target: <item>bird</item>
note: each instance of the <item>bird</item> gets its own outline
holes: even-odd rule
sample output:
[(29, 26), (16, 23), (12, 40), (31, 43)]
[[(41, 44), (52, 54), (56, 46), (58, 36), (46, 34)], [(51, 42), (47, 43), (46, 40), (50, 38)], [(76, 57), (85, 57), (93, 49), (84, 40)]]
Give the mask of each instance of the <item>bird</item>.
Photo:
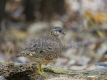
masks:
[(59, 38), (60, 33), (61, 34), (65, 35), (65, 34), (64, 30), (60, 27), (53, 27), (50, 31), (48, 35), (47, 36), (32, 40), (29, 44), (29, 45), (24, 48), (17, 56), (18, 57), (26, 57), (33, 61), (37, 63), (37, 68), (38, 68), (37, 72), (41, 74), (41, 73), (45, 73), (44, 72), (41, 66), (42, 64), (47, 63), (53, 62), (60, 56), (62, 49), (62, 44)]

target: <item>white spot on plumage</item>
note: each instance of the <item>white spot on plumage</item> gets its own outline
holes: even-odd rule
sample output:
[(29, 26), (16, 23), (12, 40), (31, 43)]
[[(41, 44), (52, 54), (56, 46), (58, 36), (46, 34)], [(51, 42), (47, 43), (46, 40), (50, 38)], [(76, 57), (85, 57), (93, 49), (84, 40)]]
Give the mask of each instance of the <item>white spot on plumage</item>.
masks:
[(32, 56), (34, 56), (32, 55), (36, 52), (30, 52), (29, 55)]

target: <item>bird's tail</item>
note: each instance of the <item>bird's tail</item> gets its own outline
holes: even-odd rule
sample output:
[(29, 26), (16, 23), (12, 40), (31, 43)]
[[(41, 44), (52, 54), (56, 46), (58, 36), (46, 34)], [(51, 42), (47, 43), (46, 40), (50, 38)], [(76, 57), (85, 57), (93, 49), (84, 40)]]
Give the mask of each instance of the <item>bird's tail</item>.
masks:
[(23, 57), (27, 54), (26, 53), (25, 51), (21, 51), (16, 57)]

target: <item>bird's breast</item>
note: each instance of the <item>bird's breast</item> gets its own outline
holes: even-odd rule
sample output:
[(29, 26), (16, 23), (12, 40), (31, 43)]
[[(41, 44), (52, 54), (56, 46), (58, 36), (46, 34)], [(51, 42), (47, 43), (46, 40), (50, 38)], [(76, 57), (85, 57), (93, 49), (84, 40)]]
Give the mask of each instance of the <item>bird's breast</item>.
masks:
[(56, 58), (49, 60), (39, 58), (31, 57), (33, 56), (28, 56), (26, 57), (35, 62), (39, 62), (43, 64), (44, 63), (48, 63), (53, 62), (58, 58)]

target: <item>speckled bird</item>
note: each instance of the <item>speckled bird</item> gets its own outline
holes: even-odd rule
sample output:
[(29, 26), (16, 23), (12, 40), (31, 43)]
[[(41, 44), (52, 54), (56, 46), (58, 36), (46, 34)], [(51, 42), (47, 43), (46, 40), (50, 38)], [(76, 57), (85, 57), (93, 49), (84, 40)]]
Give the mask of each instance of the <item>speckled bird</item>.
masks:
[(61, 34), (65, 35), (65, 33), (62, 29), (61, 27), (55, 27), (50, 30), (52, 31), (50, 31), (48, 36), (39, 38), (39, 39), (32, 40), (29, 44), (29, 45), (24, 48), (17, 57), (26, 57), (35, 62), (38, 64), (38, 73), (44, 72), (43, 71), (41, 65), (41, 64), (45, 63), (49, 63), (54, 61), (58, 58), (61, 53), (62, 47), (62, 45), (58, 37), (59, 37), (60, 33)]

